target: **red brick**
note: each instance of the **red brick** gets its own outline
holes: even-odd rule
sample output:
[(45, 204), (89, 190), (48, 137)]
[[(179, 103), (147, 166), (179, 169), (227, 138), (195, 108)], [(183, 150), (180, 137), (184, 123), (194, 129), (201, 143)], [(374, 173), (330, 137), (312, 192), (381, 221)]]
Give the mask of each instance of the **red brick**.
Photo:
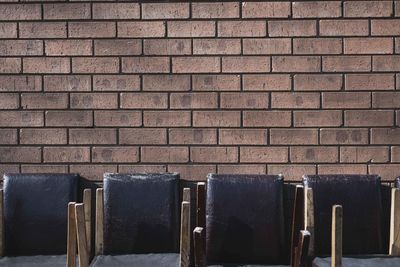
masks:
[(118, 95), (115, 93), (72, 93), (70, 97), (70, 105), (71, 109), (114, 109), (118, 108)]
[(238, 147), (229, 147), (219, 146), (217, 147), (190, 147), (190, 154), (191, 162), (200, 163), (202, 162), (207, 163), (238, 163)]
[(0, 174), (2, 178), (3, 176), (3, 174), (8, 173), (18, 173), (20, 172), (19, 167), (19, 165), (15, 164), (0, 164)]
[(167, 166), (165, 165), (138, 165), (134, 164), (136, 165), (119, 165), (118, 167), (118, 171), (122, 173), (155, 173), (166, 172), (167, 170)]
[(272, 71), (275, 72), (319, 72), (321, 68), (321, 62), (319, 56), (272, 56)]
[(44, 19), (49, 20), (61, 20), (84, 19), (90, 19), (91, 16), (90, 3), (54, 3), (50, 4), (43, 4), (43, 15)]
[(317, 33), (316, 21), (310, 20), (294, 20), (290, 21), (268, 21), (268, 32), (269, 36), (273, 37), (288, 36), (315, 36)]
[(170, 93), (170, 108), (173, 109), (214, 109), (218, 107), (218, 93)]
[(381, 36), (388, 36), (399, 35), (400, 33), (400, 22), (398, 19), (394, 19), (390, 20), (384, 19), (386, 20), (372, 20), (371, 23), (371, 33), (372, 35)]
[(373, 56), (373, 71), (400, 71), (400, 55), (392, 55), (390, 56)]
[(222, 71), (230, 73), (235, 72), (270, 72), (270, 57), (252, 56), (239, 56), (235, 57), (222, 57)]
[(45, 54), (48, 56), (62, 56), (64, 55), (68, 56), (91, 55), (92, 53), (92, 41), (90, 40), (46, 40), (45, 43)]
[(363, 110), (351, 111), (349, 110), (344, 113), (345, 117), (344, 124), (346, 126), (369, 126), (367, 127), (374, 126), (393, 126), (394, 122), (394, 111), (376, 110)]
[(247, 93), (220, 93), (220, 107), (223, 109), (263, 109), (268, 108), (269, 96), (267, 93), (251, 93), (245, 92)]
[(124, 128), (119, 130), (119, 143), (122, 145), (131, 144), (135, 144), (139, 145), (144, 144), (152, 145), (161, 144), (167, 144), (167, 133), (165, 128), (161, 129), (151, 128)]
[(20, 105), (19, 103), (20, 99), (20, 98), (19, 94), (13, 93), (0, 93), (0, 110), (5, 109), (18, 109)]
[(226, 145), (231, 145), (235, 144), (240, 145), (258, 145), (267, 144), (268, 135), (268, 131), (263, 129), (219, 129), (219, 144)]
[(322, 93), (322, 108), (346, 108), (350, 109), (365, 108), (370, 108), (371, 94), (366, 92), (333, 92), (331, 93), (327, 92)]
[(244, 2), (242, 5), (242, 17), (245, 18), (288, 18), (290, 15), (290, 2)]
[(95, 75), (93, 78), (93, 90), (96, 91), (140, 91), (140, 77), (136, 75)]
[(191, 126), (191, 115), (190, 111), (144, 111), (143, 119), (143, 123), (145, 127), (180, 127)]
[(0, 91), (3, 92), (12, 92), (33, 91), (40, 91), (41, 89), (41, 77), (39, 76), (28, 76), (24, 75), (12, 76), (3, 75), (1, 76), (0, 77)]
[(342, 111), (335, 110), (329, 111), (331, 110), (322, 110), (318, 111), (293, 111), (294, 123), (294, 127), (311, 127), (342, 126)]
[(0, 56), (20, 56), (39, 55), (43, 55), (43, 42), (40, 40), (0, 40)]
[(400, 3), (396, 1), (395, 4), (395, 16), (398, 17), (400, 16)]
[(195, 18), (240, 18), (239, 2), (213, 2), (199, 3), (195, 2), (191, 4), (192, 6), (192, 17)]
[(0, 111), (0, 127), (40, 127), (44, 126), (43, 113), (44, 112), (38, 111)]
[(345, 86), (346, 90), (372, 90), (370, 91), (379, 90), (394, 90), (395, 84), (394, 74), (345, 74)]
[(341, 11), (341, 1), (314, 1), (310, 2), (293, 2), (292, 6), (293, 18), (325, 18), (340, 17), (342, 12)]
[(243, 111), (243, 126), (246, 127), (291, 127), (291, 111)]
[(240, 127), (240, 118), (241, 116), (239, 111), (193, 111), (193, 126), (196, 127)]
[(372, 107), (375, 108), (400, 108), (400, 92), (373, 92), (372, 95)]
[(295, 38), (293, 41), (293, 53), (296, 54), (342, 54), (342, 40), (339, 38)]
[(368, 144), (368, 129), (358, 128), (326, 128), (324, 129), (320, 129), (320, 143), (323, 144), (339, 145), (358, 144)]
[(116, 35), (116, 26), (115, 22), (96, 22), (92, 21), (90, 22), (69, 22), (68, 25), (68, 36), (71, 37), (81, 37), (79, 38), (88, 37), (98, 38), (105, 37), (115, 37)]
[(21, 59), (19, 58), (0, 58), (0, 73), (20, 73), (22, 68), (21, 65)]
[(189, 151), (187, 147), (141, 147), (141, 162), (152, 163), (157, 163), (161, 162), (172, 163), (188, 162), (189, 158)]
[(90, 129), (69, 129), (69, 143), (72, 144), (82, 144), (86, 145), (91, 144), (116, 144), (117, 137), (116, 133), (116, 129), (109, 129), (94, 128)]
[(76, 164), (78, 165), (70, 165), (70, 172), (73, 173), (79, 173), (81, 177), (93, 181), (102, 181), (103, 179), (103, 174), (107, 172), (109, 172), (113, 173), (117, 172), (117, 165), (103, 165), (95, 164), (87, 165), (89, 164), (82, 165)]
[(255, 147), (251, 146), (249, 147), (240, 147), (240, 162), (249, 163), (283, 163), (288, 162), (288, 151), (287, 147)]
[(393, 51), (393, 38), (344, 38), (344, 53), (347, 54), (391, 54)]
[(125, 58), (122, 58), (122, 72), (127, 73), (168, 73), (170, 70), (170, 59), (167, 57), (129, 57)]
[(210, 173), (216, 173), (216, 166), (214, 165), (205, 165), (201, 164), (203, 165), (168, 165), (168, 172), (176, 172), (180, 173), (180, 179), (192, 181), (204, 181), (207, 179), (207, 175)]
[(137, 147), (127, 146), (123, 146), (125, 147), (93, 147), (92, 150), (92, 162), (111, 163), (129, 163), (138, 162), (139, 160), (139, 151)]
[(96, 19), (136, 19), (140, 18), (140, 7), (138, 3), (93, 3), (93, 18)]
[(400, 52), (400, 38), (395, 38), (395, 53), (399, 54)]
[(140, 40), (134, 39), (122, 39), (118, 40), (95, 40), (94, 43), (94, 54), (97, 55), (140, 55), (142, 52), (142, 45)]
[(46, 75), (45, 77), (44, 75), (44, 90), (47, 91), (90, 91), (91, 89), (91, 81), (90, 76), (82, 75), (54, 75), (50, 76)]
[[(400, 146), (392, 146), (391, 149), (391, 162), (400, 162)], [(387, 160), (383, 162), (385, 162), (389, 159), (385, 159)], [(384, 146), (382, 149), (385, 148)]]
[(287, 38), (269, 38), (261, 39), (243, 39), (243, 53), (249, 55), (270, 54), (291, 54), (291, 39)]
[(21, 172), (24, 173), (68, 173), (68, 166), (66, 165), (62, 165), (56, 164), (58, 165), (48, 164), (27, 164), (25, 165), (21, 165)]
[(239, 91), (241, 82), (240, 81), (240, 75), (192, 75), (193, 83), (193, 90), (198, 91)]
[(310, 174), (308, 175), (316, 174), (316, 166), (314, 165), (303, 165), (295, 164), (297, 165), (289, 164), (281, 165), (268, 165), (267, 168), (267, 173), (273, 175), (283, 174), (285, 180), (288, 181), (301, 181), (304, 174)]
[(119, 72), (119, 59), (115, 57), (81, 57), (77, 58), (72, 58), (72, 71), (75, 73), (115, 73)]
[(220, 70), (220, 61), (218, 57), (176, 57), (172, 59), (172, 73), (198, 73), (219, 72)]
[(215, 22), (211, 21), (168, 21), (168, 34), (167, 32), (168, 37), (211, 37), (215, 36)]
[(0, 162), (5, 163), (37, 163), (41, 162), (41, 148), (39, 147), (25, 147), (21, 146), (17, 147), (7, 147), (4, 146), (0, 147)]
[(389, 151), (387, 147), (378, 147), (380, 146), (375, 147), (369, 146), (371, 147), (356, 147), (358, 146), (350, 147), (346, 146), (340, 148), (340, 162), (347, 163), (372, 163), (387, 162), (389, 159)]
[(392, 1), (345, 1), (344, 4), (344, 16), (347, 17), (388, 17), (392, 16), (393, 12), (393, 5)]
[(179, 129), (171, 128), (173, 129), (169, 129), (169, 144), (186, 144), (184, 145), (191, 144), (217, 144), (217, 133), (216, 129), (197, 129), (185, 128)]
[(259, 37), (266, 36), (266, 21), (218, 21), (218, 36), (221, 37)]
[(291, 88), (291, 79), (290, 75), (284, 74), (252, 74), (250, 75), (243, 75), (243, 90), (248, 91), (289, 91)]
[(319, 24), (320, 26), (319, 32), (321, 36), (367, 36), (369, 33), (369, 24), (368, 20), (321, 20)]
[[(17, 144), (18, 140), (17, 134), (17, 130), (15, 129), (0, 129), (0, 144), (3, 145), (10, 145)], [(1, 166), (0, 168), (1, 170)]]
[(323, 56), (322, 59), (322, 67), (324, 72), (366, 72), (371, 70), (371, 56)]
[(343, 82), (342, 81), (342, 75), (338, 74), (298, 74), (294, 76), (294, 90), (299, 91), (336, 91), (341, 90)]
[(168, 98), (167, 94), (157, 93), (121, 93), (120, 98), (120, 108), (139, 109), (166, 109), (168, 106)]
[(316, 146), (309, 146), (305, 147), (290, 147), (290, 159), (292, 163), (333, 163), (338, 162), (339, 153), (337, 147), (322, 146), (314, 147)]
[(141, 126), (142, 124), (142, 115), (140, 111), (94, 111), (94, 125), (102, 127), (103, 126), (109, 126), (118, 127), (122, 126), (127, 127)]
[(239, 164), (234, 164), (232, 165), (218, 165), (218, 173), (221, 174), (265, 174), (266, 172), (266, 168), (265, 164), (243, 164), (237, 165)]
[(146, 91), (186, 91), (190, 90), (190, 75), (142, 75), (143, 90)]
[(363, 174), (367, 174), (367, 166), (362, 164), (334, 164), (336, 165), (331, 164), (329, 165), (318, 165), (318, 174), (326, 174), (324, 175), (333, 174), (339, 174), (337, 173), (344, 174), (356, 174), (358, 175)]
[(300, 93), (278, 92), (272, 92), (271, 95), (271, 107), (280, 109), (284, 108), (285, 109), (304, 109), (302, 108), (311, 109), (320, 108), (320, 93)]
[(21, 104), (22, 108), (27, 109), (64, 109), (68, 107), (68, 95), (66, 94), (52, 93), (25, 93), (21, 94)]
[(62, 57), (25, 57), (27, 58), (23, 58), (23, 72), (26, 73), (69, 73), (70, 71), (70, 61), (68, 58)]
[(43, 161), (47, 163), (59, 163), (64, 162), (73, 163), (90, 162), (90, 148), (88, 147), (45, 147), (43, 150)]
[(93, 126), (93, 124), (92, 111), (46, 111), (46, 126), (60, 126), (69, 127), (67, 126), (76, 127), (82, 127)]
[(67, 37), (67, 28), (65, 22), (19, 22), (19, 37), (22, 38), (63, 38)]
[(241, 44), (240, 39), (196, 39), (194, 40), (193, 41), (193, 54), (194, 54), (216, 55), (221, 54), (240, 54), (241, 52)]
[(0, 20), (40, 20), (42, 15), (41, 10), (41, 4), (2, 4), (0, 7)]
[(270, 144), (275, 145), (307, 145), (318, 144), (318, 129), (270, 129)]
[(0, 38), (16, 38), (17, 36), (17, 23), (7, 22), (3, 22), (1, 23), (0, 24)]
[(133, 37), (137, 38), (144, 37), (164, 37), (166, 33), (166, 22), (160, 21), (136, 21), (132, 22), (118, 22), (117, 29), (118, 27), (118, 37)]
[(188, 39), (148, 39), (144, 41), (144, 54), (147, 55), (191, 55), (191, 41)]
[(189, 3), (142, 3), (142, 18), (145, 19), (180, 19), (189, 18)]
[(379, 174), (383, 181), (392, 181), (397, 177), (398, 177), (399, 172), (400, 164), (375, 164), (373, 165), (369, 165), (368, 168), (370, 174)]

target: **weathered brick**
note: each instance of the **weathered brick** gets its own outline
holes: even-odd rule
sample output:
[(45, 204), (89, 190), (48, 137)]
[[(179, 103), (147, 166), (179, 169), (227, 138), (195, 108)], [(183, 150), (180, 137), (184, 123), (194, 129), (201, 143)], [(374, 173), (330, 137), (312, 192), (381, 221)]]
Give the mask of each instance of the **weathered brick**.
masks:
[(92, 162), (111, 163), (133, 163), (139, 161), (139, 151), (137, 147), (127, 146), (121, 147), (92, 147)]
[(93, 122), (92, 111), (46, 111), (46, 126), (72, 127), (82, 127), (93, 126)]
[(131, 22), (118, 22), (117, 26), (118, 30), (118, 37), (133, 37), (137, 38), (144, 37), (164, 37), (166, 33), (166, 22), (160, 21), (135, 21)]
[(168, 73), (170, 70), (170, 59), (167, 57), (127, 57), (122, 59), (122, 72), (127, 73)]
[[(194, 40), (193, 41), (193, 54), (194, 54), (216, 55), (221, 54), (240, 54), (241, 52), (241, 44), (240, 39), (196, 39)], [(190, 50), (189, 53), (187, 54), (190, 54)]]
[(294, 20), (290, 21), (268, 21), (268, 35), (272, 37), (288, 36), (292, 37), (299, 36), (315, 36), (317, 33), (316, 21), (310, 20)]
[(102, 127), (102, 126), (106, 126), (121, 127), (121, 126), (128, 127), (141, 126), (142, 124), (142, 115), (140, 111), (116, 111), (112, 110), (114, 111), (94, 111), (94, 125)]
[(400, 71), (400, 55), (392, 55), (390, 56), (373, 56), (373, 71)]
[(395, 80), (393, 74), (345, 74), (345, 90), (370, 90), (372, 91), (377, 90), (394, 90), (395, 86)]
[(290, 159), (292, 163), (333, 163), (338, 162), (339, 155), (337, 147), (323, 146), (308, 146), (304, 147), (290, 147)]
[(192, 181), (204, 181), (207, 179), (207, 175), (210, 173), (216, 173), (216, 166), (214, 165), (205, 165), (201, 164), (203, 165), (168, 165), (168, 172), (176, 172), (180, 173), (180, 179)]
[(141, 109), (166, 109), (168, 106), (168, 95), (161, 93), (121, 93), (120, 98), (120, 108)]
[(141, 147), (141, 161), (148, 163), (156, 163), (161, 162), (172, 163), (189, 162), (189, 149), (186, 147), (154, 147), (148, 146), (150, 147)]
[(23, 146), (15, 147), (9, 147), (4, 146), (0, 147), (0, 162), (5, 163), (39, 163), (41, 160), (41, 148), (39, 147), (27, 147)]
[(291, 79), (290, 75), (284, 74), (251, 74), (249, 75), (243, 75), (243, 90), (248, 91), (289, 91), (291, 88)]
[(21, 59), (19, 58), (0, 58), (0, 73), (20, 73), (22, 69), (21, 64)]
[(318, 174), (327, 174), (325, 175), (332, 174), (344, 173), (347, 174), (356, 174), (358, 175), (363, 174), (367, 174), (367, 166), (362, 164), (329, 164), (324, 165), (318, 165)]
[(193, 111), (193, 126), (196, 127), (240, 127), (240, 120), (241, 116), (239, 111)]
[(229, 164), (231, 165), (225, 164), (221, 164), (217, 166), (217, 172), (220, 174), (265, 174), (266, 172), (266, 168), (265, 164)]
[(73, 173), (79, 173), (81, 177), (93, 181), (102, 181), (103, 179), (103, 174), (107, 172), (115, 173), (119, 170), (117, 170), (117, 165), (112, 165), (88, 164), (83, 165), (79, 164), (75, 164), (77, 165), (70, 165), (70, 172)]
[(69, 22), (68, 25), (68, 37), (76, 37), (80, 38), (89, 37), (99, 38), (104, 37), (115, 37), (116, 35), (116, 26), (115, 22), (96, 22), (90, 21), (92, 22)]
[[(400, 162), (400, 146), (392, 146), (390, 151), (391, 155), (391, 162)], [(388, 156), (386, 160), (381, 162), (385, 162), (388, 160)], [(387, 151), (386, 149), (386, 153), (387, 155)], [(384, 146), (382, 149), (382, 151), (384, 147), (385, 148)]]
[(142, 11), (142, 18), (145, 19), (180, 19), (189, 18), (189, 3), (141, 3)]
[(90, 19), (91, 16), (90, 3), (53, 3), (49, 4), (43, 4), (43, 15), (44, 19), (49, 20), (61, 20), (84, 19)]
[(3, 22), (1, 23), (0, 24), (0, 38), (16, 38), (17, 36), (17, 23), (7, 22)]
[(72, 71), (75, 73), (117, 73), (119, 70), (119, 59), (114, 57), (80, 57), (78, 58), (73, 58), (72, 61)]
[(207, 2), (203, 3), (194, 2), (192, 5), (192, 17), (195, 18), (239, 18), (240, 14), (239, 7), (240, 4), (237, 2)]
[[(0, 144), (3, 145), (10, 145), (17, 144), (18, 140), (17, 133), (17, 129), (0, 129)], [(1, 166), (0, 168), (1, 170)]]
[(41, 8), (41, 4), (2, 4), (0, 7), (0, 20), (40, 20), (42, 15)]
[(397, 0), (395, 3), (395, 16), (398, 17), (400, 16), (400, 4)]
[(316, 174), (316, 166), (314, 165), (309, 165), (291, 164), (287, 164), (283, 165), (283, 164), (278, 165), (276, 164), (272, 164), (267, 166), (267, 173), (269, 174), (276, 175), (281, 174), (283, 175), (285, 180), (290, 181), (301, 181), (304, 174), (310, 174), (308, 175)]
[(144, 42), (144, 54), (147, 55), (191, 55), (191, 41), (188, 39), (145, 39)]
[(190, 147), (190, 154), (191, 162), (200, 163), (204, 162), (205, 163), (238, 163), (238, 147), (231, 147), (219, 146), (217, 147)]
[(118, 95), (115, 93), (72, 93), (70, 97), (70, 105), (71, 109), (114, 109), (118, 108)]
[(373, 92), (372, 95), (372, 107), (375, 108), (400, 108), (400, 92)]
[(134, 164), (136, 165), (119, 165), (118, 167), (118, 171), (124, 173), (159, 173), (166, 172), (167, 170), (167, 165), (156, 165), (154, 164), (138, 165)]
[(342, 40), (339, 38), (294, 38), (293, 41), (293, 53), (296, 54), (342, 54)]
[(215, 22), (211, 21), (168, 21), (167, 25), (168, 27), (168, 31), (167, 33), (168, 37), (211, 37), (215, 36)]
[(96, 91), (140, 91), (140, 80), (139, 76), (135, 75), (93, 75), (93, 90)]
[(320, 143), (323, 144), (339, 145), (358, 144), (368, 144), (368, 129), (360, 128), (326, 128), (324, 129), (320, 129)]
[(171, 128), (173, 129), (169, 129), (169, 143), (172, 144), (217, 144), (217, 130), (215, 129), (203, 129), (195, 128), (197, 129), (185, 128), (180, 129), (178, 128)]
[(86, 145), (91, 144), (116, 144), (117, 137), (116, 130), (117, 129), (107, 129), (95, 128), (89, 129), (69, 129), (69, 143), (72, 144), (82, 144)]
[(190, 111), (144, 111), (143, 118), (143, 123), (145, 127), (183, 127), (191, 125), (191, 115)]
[(293, 18), (326, 18), (341, 17), (341, 1), (312, 1), (310, 2), (293, 2), (292, 6)]
[(391, 54), (393, 51), (393, 38), (344, 38), (344, 53), (347, 54)]
[(271, 67), (270, 66), (270, 57), (254, 56), (238, 56), (234, 57), (222, 57), (222, 72), (232, 73), (233, 72), (269, 72)]
[(186, 91), (190, 90), (190, 75), (142, 75), (143, 90), (146, 91)]
[(26, 38), (63, 38), (67, 37), (67, 28), (65, 22), (20, 22), (19, 25), (19, 37)]
[(93, 18), (96, 19), (136, 19), (140, 18), (140, 7), (138, 3), (93, 3)]
[(272, 56), (272, 72), (319, 72), (321, 68), (321, 64), (320, 57), (316, 56)]
[(271, 107), (281, 109), (304, 109), (302, 108), (311, 109), (315, 109), (320, 107), (320, 93), (301, 93), (279, 92), (272, 92), (271, 95)]
[(342, 79), (342, 75), (338, 74), (296, 74), (294, 77), (294, 90), (297, 91), (336, 91), (341, 90), (343, 84)]
[(347, 126), (393, 126), (394, 122), (394, 111), (376, 110), (349, 110), (344, 112), (344, 125)]
[(371, 34), (374, 35), (381, 36), (385, 36), (400, 35), (400, 21), (397, 19), (387, 19), (383, 20), (372, 20), (371, 23)]
[(367, 56), (322, 56), (322, 68), (324, 72), (366, 72), (371, 70), (371, 57)]
[(219, 129), (219, 144), (226, 145), (234, 145), (232, 144), (241, 145), (258, 145), (267, 144), (268, 135), (268, 131), (263, 129)]
[(193, 90), (200, 91), (239, 91), (241, 82), (240, 81), (240, 75), (193, 75)]
[(175, 109), (214, 109), (218, 107), (218, 93), (170, 93), (170, 108)]
[(64, 162), (73, 163), (90, 162), (90, 148), (88, 147), (44, 147), (43, 152), (43, 161), (47, 163), (59, 163)]
[(286, 18), (290, 16), (290, 2), (244, 2), (242, 5), (242, 17), (245, 18)]
[(151, 128), (123, 128), (119, 130), (119, 142), (121, 145), (132, 144), (138, 144), (136, 145), (143, 144), (150, 145), (163, 144), (167, 144), (167, 133), (165, 128), (161, 129)]
[(90, 40), (46, 40), (45, 43), (45, 54), (48, 56), (61, 56), (65, 55), (68, 56), (91, 55), (92, 53), (92, 41)]
[(68, 165), (54, 164), (25, 164), (21, 165), (21, 172), (24, 173), (69, 173), (68, 170)]
[(122, 39), (118, 40), (95, 40), (94, 43), (94, 54), (97, 55), (140, 55), (142, 52), (142, 44), (140, 40), (136, 39)]
[(7, 109), (18, 109), (20, 105), (19, 103), (20, 99), (20, 95), (15, 93), (0, 93), (0, 110)]
[(270, 144), (275, 145), (309, 145), (318, 144), (318, 129), (270, 129)]
[(46, 75), (45, 77), (44, 75), (44, 90), (47, 91), (90, 91), (91, 89), (91, 81), (90, 76), (84, 75), (54, 75), (50, 76)]
[(70, 73), (70, 59), (63, 57), (24, 57), (23, 60), (23, 72), (26, 73)]
[(240, 162), (249, 163), (283, 163), (288, 162), (288, 151), (287, 147), (258, 147), (246, 146), (244, 147), (240, 147)]
[(39, 55), (43, 55), (43, 42), (40, 40), (0, 40), (0, 56), (22, 56)]
[(389, 159), (389, 151), (388, 147), (377, 146), (361, 147), (354, 146), (354, 147), (345, 146), (340, 148), (340, 162), (347, 163), (374, 163), (387, 162)]
[(54, 93), (25, 93), (21, 94), (21, 104), (22, 108), (27, 109), (64, 109), (68, 107), (68, 95), (66, 94)]
[(263, 109), (268, 108), (269, 96), (267, 93), (250, 93), (247, 92), (243, 93), (220, 93), (220, 107), (223, 109)]
[(398, 178), (398, 171), (400, 167), (400, 164), (373, 164), (368, 166), (368, 170), (370, 174), (379, 174), (383, 181), (393, 181), (397, 176)]
[(388, 17), (392, 16), (393, 12), (393, 5), (392, 1), (345, 1), (344, 4), (344, 16), (347, 17)]
[(4, 173), (19, 173), (20, 171), (19, 165), (17, 164), (0, 164), (0, 174), (2, 178)]
[(42, 127), (44, 124), (43, 116), (43, 112), (39, 111), (0, 111), (0, 127)]
[(243, 111), (243, 126), (246, 127), (289, 127), (291, 124), (291, 111)]
[(296, 127), (324, 127), (329, 126), (333, 127), (342, 125), (342, 111), (336, 110), (321, 110), (317, 111), (293, 111), (294, 125)]
[(176, 57), (172, 59), (172, 73), (203, 73), (216, 72), (220, 72), (220, 61), (218, 57)]
[(253, 21), (248, 20), (244, 21), (218, 21), (218, 36), (221, 37), (257, 37), (266, 36), (267, 29), (266, 28), (266, 21)]
[(261, 38), (253, 39), (243, 39), (243, 54), (253, 55), (266, 54), (291, 54), (291, 39), (287, 38), (267, 38), (259, 39)]
[(369, 33), (369, 25), (368, 20), (321, 20), (319, 23), (320, 29), (319, 27), (319, 32), (321, 36), (367, 36)]
[(366, 92), (323, 92), (322, 95), (322, 108), (345, 108), (350, 109), (365, 108), (369, 108), (371, 104), (370, 105), (371, 98), (371, 94)]
[(33, 91), (37, 91), (41, 90), (41, 77), (39, 76), (25, 76), (27, 75), (11, 76), (3, 75), (1, 76), (0, 77), (0, 91), (3, 92), (14, 92)]

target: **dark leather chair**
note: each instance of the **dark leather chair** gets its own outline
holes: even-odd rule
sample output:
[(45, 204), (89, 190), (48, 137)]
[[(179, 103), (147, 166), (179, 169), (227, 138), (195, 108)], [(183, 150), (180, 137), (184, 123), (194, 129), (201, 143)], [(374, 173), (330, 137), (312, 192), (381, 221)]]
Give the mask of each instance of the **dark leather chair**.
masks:
[[(313, 266), (330, 267), (333, 255), (341, 262), (341, 266), (361, 267), (376, 266), (400, 266), (400, 258), (389, 256), (383, 243), (384, 239), (384, 226), (382, 201), (381, 180), (378, 175), (305, 175), (303, 179), (305, 202), (305, 228), (311, 232), (311, 240), (309, 254)], [(333, 205), (339, 205), (333, 210)]]
[[(286, 263), (288, 248), (285, 240), (283, 201), (283, 176), (265, 175), (233, 175), (209, 174), (207, 182), (205, 212), (205, 226), (201, 225), (203, 220), (198, 218), (198, 227), (194, 230), (195, 260), (195, 266), (231, 267), (242, 266), (290, 266)], [(201, 203), (198, 203), (198, 217), (200, 217), (202, 212)], [(197, 192), (203, 192), (201, 185)], [(200, 194), (197, 199), (203, 199)]]
[(180, 205), (179, 174), (175, 173), (151, 174), (119, 174), (105, 173), (103, 189), (98, 189), (96, 196), (96, 256), (90, 266), (105, 266), (110, 267), (114, 266), (163, 267), (189, 266), (190, 237), (189, 200), (187, 189), (182, 204), (182, 218), (180, 214)]
[[(49, 267), (66, 266), (67, 260), (67, 240), (70, 246), (75, 248), (76, 236), (71, 236), (67, 237), (67, 233), (73, 225), (69, 225), (69, 202), (77, 202), (78, 184), (79, 175), (75, 174), (5, 174), (3, 182), (3, 191), (1, 195), (2, 205), (4, 220), (0, 220), (2, 224), (1, 230), (4, 237), (1, 241), (0, 247), (3, 256), (0, 260), (0, 266), (32, 266)], [(73, 259), (75, 262), (76, 253), (68, 246), (69, 254), (69, 260)]]

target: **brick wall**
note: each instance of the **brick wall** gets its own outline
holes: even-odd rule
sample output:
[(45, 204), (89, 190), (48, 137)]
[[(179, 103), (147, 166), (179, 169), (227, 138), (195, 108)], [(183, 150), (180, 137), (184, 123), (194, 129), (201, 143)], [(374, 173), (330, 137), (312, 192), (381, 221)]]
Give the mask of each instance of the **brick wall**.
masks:
[(400, 171), (400, 1), (329, 1), (201, 2), (153, 3), (105, 2), (40, 2), (0, 3), (0, 172), (78, 172), (89, 179), (100, 180), (103, 172), (179, 171), (187, 180), (202, 180), (208, 172), (233, 173), (283, 173), (287, 179), (299, 180), (304, 173), (379, 173), (385, 179), (393, 179)]

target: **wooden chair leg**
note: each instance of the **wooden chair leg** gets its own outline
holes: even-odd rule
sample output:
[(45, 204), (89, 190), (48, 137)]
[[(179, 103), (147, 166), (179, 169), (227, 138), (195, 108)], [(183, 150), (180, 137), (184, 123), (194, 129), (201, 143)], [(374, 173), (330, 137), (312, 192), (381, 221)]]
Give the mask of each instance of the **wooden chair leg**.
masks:
[(78, 251), (79, 267), (88, 267), (89, 263), (89, 256), (86, 242), (87, 242), (86, 232), (85, 219), (84, 208), (84, 204), (76, 204), (75, 206), (75, 210), (77, 237)]
[(313, 194), (313, 190), (310, 188), (305, 187), (304, 190), (304, 229), (308, 231), (310, 234), (310, 241), (308, 255), (311, 257), (315, 256), (314, 255), (314, 207)]
[(85, 213), (85, 223), (87, 238), (87, 247), (89, 254), (90, 256), (92, 251), (91, 248), (91, 222), (92, 224), (91, 217), (91, 198), (92, 194), (91, 193), (91, 189), (85, 189), (83, 193), (84, 215)]
[(181, 214), (181, 225), (180, 246), (180, 267), (189, 267), (190, 263), (190, 209), (190, 202), (186, 201), (182, 201)]
[(75, 267), (76, 265), (76, 253), (77, 247), (76, 245), (77, 241), (76, 224), (75, 211), (75, 207), (76, 203), (71, 201), (68, 205), (68, 211), (67, 242), (67, 267)]
[(104, 206), (103, 195), (103, 190), (104, 189), (100, 188), (96, 190), (96, 208), (95, 237), (95, 255), (98, 255), (103, 254), (103, 239), (104, 241), (103, 232), (103, 210)]
[(197, 184), (197, 194), (196, 213), (196, 226), (205, 228), (205, 217), (206, 195), (206, 191), (205, 184), (204, 182), (200, 182), (198, 183)]
[(194, 245), (195, 267), (204, 267), (206, 266), (205, 247), (205, 235), (204, 228), (200, 227), (196, 227), (193, 232)]
[(295, 260), (292, 264), (291, 266), (294, 267), (307, 267), (308, 261), (308, 253), (310, 238), (310, 234), (307, 230), (303, 230), (299, 232), (299, 238), (295, 253)]
[(400, 189), (396, 188), (392, 188), (391, 195), (391, 210), (390, 231), (390, 236), (389, 253), (391, 256), (395, 256), (399, 257), (400, 255)]
[(301, 233), (300, 231), (305, 228), (304, 227), (304, 187), (300, 185), (297, 185), (296, 187), (294, 203), (293, 216), (292, 221), (291, 242), (291, 259), (292, 267), (295, 262), (295, 257), (297, 249), (298, 244), (297, 242)]
[(331, 257), (331, 267), (341, 267), (342, 265), (342, 221), (343, 217), (342, 206), (338, 205), (334, 205), (332, 209), (332, 236)]

